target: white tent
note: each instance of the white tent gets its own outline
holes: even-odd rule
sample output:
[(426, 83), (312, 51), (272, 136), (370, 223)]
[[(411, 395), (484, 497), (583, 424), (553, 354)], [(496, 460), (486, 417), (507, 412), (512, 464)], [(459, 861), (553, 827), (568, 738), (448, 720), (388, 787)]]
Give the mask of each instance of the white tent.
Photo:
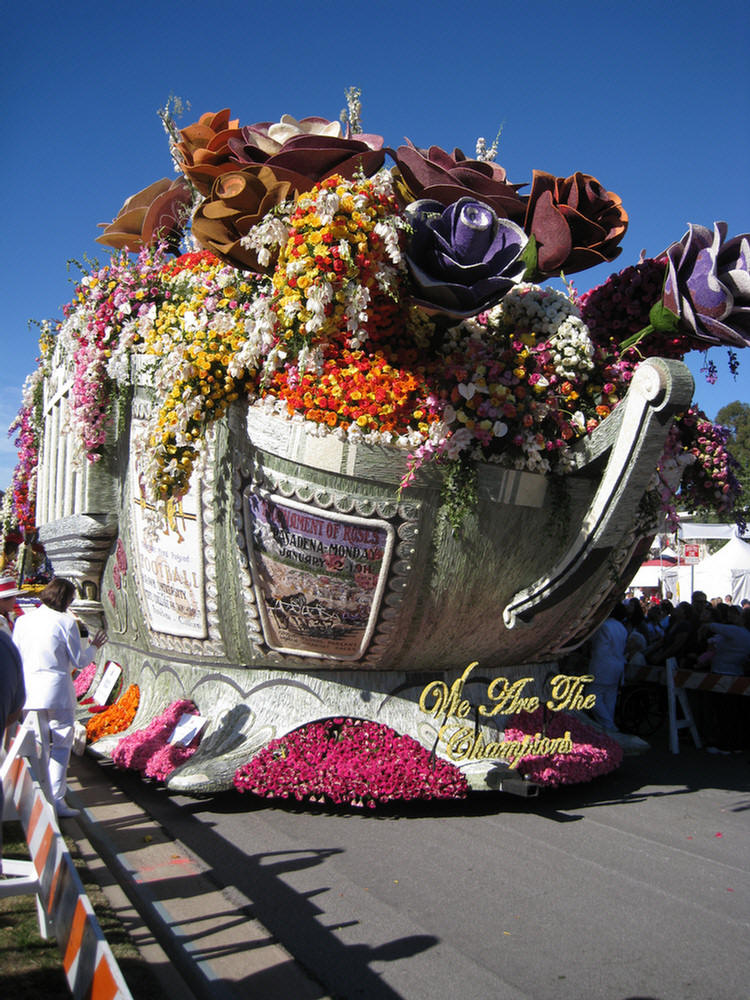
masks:
[(750, 599), (750, 544), (735, 535), (719, 550), (693, 566), (680, 566), (677, 572), (679, 587), (679, 599), (690, 601), (693, 591), (703, 591), (709, 600), (715, 597), (724, 597), (731, 594), (733, 603), (738, 604), (744, 599)]
[(720, 524), (699, 523), (682, 521), (679, 526), (677, 534), (682, 540), (711, 539), (732, 538), (738, 536), (738, 526), (732, 523)]
[(655, 588), (661, 588), (663, 580), (667, 571), (673, 568), (673, 564), (669, 562), (661, 562), (658, 560), (652, 560), (642, 563), (629, 585), (628, 589)]

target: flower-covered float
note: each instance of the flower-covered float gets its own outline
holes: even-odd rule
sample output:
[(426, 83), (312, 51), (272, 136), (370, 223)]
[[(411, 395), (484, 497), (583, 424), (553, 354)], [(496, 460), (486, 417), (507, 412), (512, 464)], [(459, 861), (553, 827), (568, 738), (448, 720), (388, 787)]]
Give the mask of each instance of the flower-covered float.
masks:
[[(180, 179), (160, 181), (130, 198), (99, 240), (116, 250), (108, 264), (85, 269), (62, 321), (45, 326), (39, 371), (29, 378), (18, 428), (22, 450), (15, 520), (36, 525), (57, 573), (78, 580), (80, 615), (107, 622), (110, 655), (140, 695), (131, 732), (162, 735), (172, 705), (190, 703), (206, 725), (174, 771), (154, 770), (174, 789), (198, 793), (236, 786), (256, 794), (355, 802), (465, 794), (468, 788), (531, 791), (540, 785), (585, 780), (618, 765), (623, 747), (586, 724), (587, 676), (567, 675), (561, 662), (605, 616), (650, 542), (660, 511), (670, 510), (684, 472), (680, 504), (731, 511), (737, 490), (724, 435), (691, 406), (693, 380), (681, 359), (688, 350), (726, 344), (732, 365), (750, 337), (749, 238), (695, 225), (662, 254), (627, 267), (585, 294), (538, 283), (616, 259), (628, 220), (620, 199), (587, 173), (560, 178), (535, 170), (529, 191), (509, 180), (481, 139), (475, 157), (407, 144), (394, 150), (360, 127), (355, 93), (343, 126), (317, 117), (240, 127), (225, 110), (181, 130), (164, 114)], [(98, 738), (93, 751), (130, 761), (119, 734)]]

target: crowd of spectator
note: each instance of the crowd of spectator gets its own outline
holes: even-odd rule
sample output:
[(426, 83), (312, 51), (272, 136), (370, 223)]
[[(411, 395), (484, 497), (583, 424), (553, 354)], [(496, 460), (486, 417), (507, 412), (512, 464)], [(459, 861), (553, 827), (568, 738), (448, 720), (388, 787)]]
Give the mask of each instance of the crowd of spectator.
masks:
[[(679, 668), (738, 676), (750, 675), (750, 601), (744, 600), (738, 605), (733, 603), (731, 597), (708, 599), (705, 593), (695, 590), (690, 601), (672, 602), (669, 598), (657, 603), (633, 596), (617, 604), (606, 621), (591, 637), (589, 645), (589, 670), (594, 676), (592, 691), (598, 697), (592, 717), (607, 730), (616, 730), (615, 715), (617, 697), (623, 680), (626, 666), (662, 665), (673, 658)], [(688, 693), (693, 714), (699, 729), (712, 748), (725, 753), (750, 747), (750, 696), (691, 689)]]

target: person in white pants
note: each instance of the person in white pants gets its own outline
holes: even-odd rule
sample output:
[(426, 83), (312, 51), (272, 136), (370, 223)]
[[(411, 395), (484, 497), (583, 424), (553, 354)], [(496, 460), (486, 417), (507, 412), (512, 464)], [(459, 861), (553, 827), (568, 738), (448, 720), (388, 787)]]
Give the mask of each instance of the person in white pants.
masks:
[(623, 678), (626, 659), (627, 629), (624, 623), (627, 613), (623, 605), (617, 603), (606, 620), (593, 635), (590, 642), (590, 671), (594, 676), (594, 681), (589, 688), (589, 693), (595, 694), (596, 702), (590, 714), (605, 730), (618, 732), (614, 717), (619, 688)]
[(58, 817), (70, 817), (78, 813), (65, 802), (67, 769), (73, 744), (76, 700), (72, 674), (90, 663), (107, 638), (103, 631), (98, 632), (86, 651), (82, 651), (78, 626), (68, 609), (76, 594), (74, 583), (64, 578), (54, 578), (40, 594), (41, 606), (26, 613), (14, 625), (13, 639), (22, 657), (26, 690), (25, 712), (37, 712), (41, 732), (49, 732), (49, 789)]

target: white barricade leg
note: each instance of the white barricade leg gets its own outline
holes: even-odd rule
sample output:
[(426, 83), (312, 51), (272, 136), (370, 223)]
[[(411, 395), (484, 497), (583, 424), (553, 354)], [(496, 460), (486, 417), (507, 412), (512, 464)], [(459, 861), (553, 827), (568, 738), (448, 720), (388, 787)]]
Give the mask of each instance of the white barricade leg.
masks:
[[(675, 687), (674, 676), (677, 666), (677, 660), (670, 657), (666, 662), (665, 667), (668, 707), (670, 743), (670, 749), (673, 754), (679, 754), (679, 730), (689, 728), (696, 748), (702, 748), (702, 742), (692, 714), (687, 695), (684, 689)], [(682, 719), (677, 719), (677, 705), (678, 701), (682, 712)]]

